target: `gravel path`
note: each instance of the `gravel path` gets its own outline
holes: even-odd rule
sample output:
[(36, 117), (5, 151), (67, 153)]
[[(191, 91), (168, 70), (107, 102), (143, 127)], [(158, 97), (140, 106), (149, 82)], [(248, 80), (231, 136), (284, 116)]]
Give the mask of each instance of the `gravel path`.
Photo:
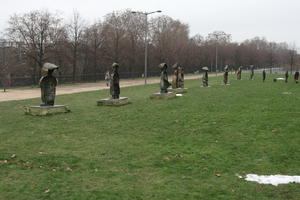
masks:
[[(88, 91), (93, 91), (105, 89), (109, 89), (108, 88), (105, 83), (105, 81), (99, 81), (101, 82), (87, 83), (65, 84), (57, 86), (56, 93), (57, 95), (66, 94), (78, 93)], [(14, 88), (12, 89), (8, 89), (6, 92), (0, 91), (0, 102), (6, 101), (19, 100), (29, 99), (33, 98), (37, 98), (41, 96), (40, 88), (29, 88), (31, 89), (23, 88)], [(144, 79), (126, 79), (120, 81), (120, 86), (122, 87), (126, 87), (139, 85), (143, 85), (144, 83)], [(159, 77), (155, 77), (153, 78), (148, 78), (147, 81), (148, 84), (159, 83), (160, 79)], [(186, 74), (185, 79), (196, 79), (202, 77), (198, 74), (196, 75), (187, 75)], [(216, 74), (212, 74), (213, 77)]]

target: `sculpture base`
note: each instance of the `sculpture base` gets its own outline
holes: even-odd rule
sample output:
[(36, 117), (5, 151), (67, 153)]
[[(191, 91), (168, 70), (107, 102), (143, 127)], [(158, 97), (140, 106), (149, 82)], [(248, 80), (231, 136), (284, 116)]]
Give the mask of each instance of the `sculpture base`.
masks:
[(187, 93), (187, 88), (173, 88), (175, 89), (171, 88), (173, 89), (168, 89), (169, 92), (174, 92), (172, 93), (178, 94)]
[(155, 93), (150, 96), (150, 99), (171, 99), (176, 98), (176, 93), (170, 92), (166, 93)]
[(97, 102), (97, 106), (120, 106), (125, 105), (129, 103), (129, 101), (128, 97), (121, 97), (118, 99), (112, 99), (110, 98), (102, 99), (98, 101)]
[(67, 106), (63, 105), (55, 105), (53, 106), (31, 106), (25, 107), (25, 114), (36, 116), (42, 116), (58, 114), (71, 112)]

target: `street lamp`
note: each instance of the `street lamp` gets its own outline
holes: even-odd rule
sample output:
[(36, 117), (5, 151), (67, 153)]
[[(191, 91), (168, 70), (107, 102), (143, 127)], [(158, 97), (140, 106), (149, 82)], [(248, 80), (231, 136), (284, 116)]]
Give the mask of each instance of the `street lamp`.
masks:
[(145, 68), (144, 70), (145, 85), (147, 84), (147, 73), (148, 57), (148, 15), (155, 13), (159, 13), (163, 12), (160, 10), (156, 10), (158, 11), (148, 12), (133, 11), (130, 13), (135, 14), (141, 14), (145, 16)]

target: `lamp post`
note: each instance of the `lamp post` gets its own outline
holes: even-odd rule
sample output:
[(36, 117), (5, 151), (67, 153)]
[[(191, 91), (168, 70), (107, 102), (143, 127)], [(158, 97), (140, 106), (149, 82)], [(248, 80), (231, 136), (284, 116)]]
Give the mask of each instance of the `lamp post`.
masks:
[(147, 73), (148, 57), (148, 15), (155, 13), (159, 13), (163, 12), (160, 10), (156, 10), (158, 11), (148, 12), (133, 11), (130, 13), (135, 14), (141, 14), (145, 16), (145, 67), (144, 72), (145, 86), (147, 83)]

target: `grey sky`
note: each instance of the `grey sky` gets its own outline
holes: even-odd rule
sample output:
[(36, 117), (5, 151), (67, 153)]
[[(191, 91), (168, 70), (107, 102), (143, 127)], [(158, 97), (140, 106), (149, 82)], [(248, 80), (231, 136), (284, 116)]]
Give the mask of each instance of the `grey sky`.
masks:
[(164, 14), (189, 24), (191, 35), (198, 33), (205, 36), (209, 33), (217, 30), (221, 30), (231, 34), (234, 41), (241, 41), (258, 36), (264, 36), (271, 41), (281, 42), (285, 41), (289, 44), (295, 42), (297, 46), (300, 46), (300, 18), (298, 12), (300, 8), (300, 0), (1, 0), (3, 1), (0, 7), (0, 28), (1, 32), (6, 26), (6, 23), (10, 15), (17, 13), (22, 13), (38, 9), (47, 9), (50, 11), (60, 11), (64, 13), (65, 18), (69, 18), (74, 9), (80, 12), (83, 18), (91, 22), (97, 19), (102, 19), (104, 15), (115, 10), (123, 10), (129, 8), (133, 10), (146, 11), (162, 10)]

